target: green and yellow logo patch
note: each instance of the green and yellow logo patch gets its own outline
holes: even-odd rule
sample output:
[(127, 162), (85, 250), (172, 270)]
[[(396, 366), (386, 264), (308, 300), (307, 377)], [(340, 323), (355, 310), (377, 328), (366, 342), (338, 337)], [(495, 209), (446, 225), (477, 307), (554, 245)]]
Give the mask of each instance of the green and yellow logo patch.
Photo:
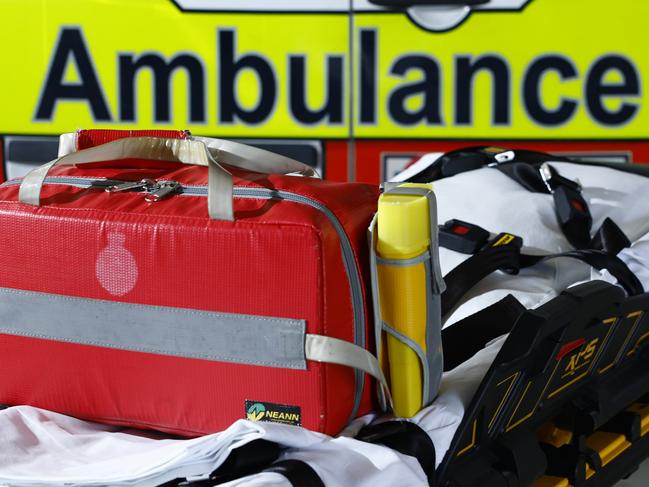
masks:
[(263, 421), (280, 423), (301, 426), (301, 411), (299, 406), (293, 406), (259, 401), (245, 400), (245, 409), (246, 419), (252, 421)]

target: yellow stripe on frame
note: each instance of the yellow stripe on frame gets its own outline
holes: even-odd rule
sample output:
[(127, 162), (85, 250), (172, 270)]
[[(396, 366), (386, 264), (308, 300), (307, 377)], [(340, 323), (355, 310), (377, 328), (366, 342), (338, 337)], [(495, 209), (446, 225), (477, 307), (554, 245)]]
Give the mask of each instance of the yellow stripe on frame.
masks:
[(461, 450), (455, 455), (458, 456), (458, 457), (468, 452), (474, 446), (476, 442), (477, 424), (477, 419), (475, 419), (473, 423), (472, 435), (472, 439), (470, 444)]

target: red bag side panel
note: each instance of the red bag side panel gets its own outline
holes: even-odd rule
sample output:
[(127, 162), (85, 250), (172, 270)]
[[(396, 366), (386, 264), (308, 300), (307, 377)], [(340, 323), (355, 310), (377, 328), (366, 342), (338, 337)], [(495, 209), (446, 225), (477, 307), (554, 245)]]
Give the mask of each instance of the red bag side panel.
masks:
[[(177, 196), (156, 204), (145, 203), (141, 193), (108, 194), (101, 188), (81, 188), (45, 185), (40, 209), (17, 203), (18, 186), (0, 187), (0, 263), (5, 271), (0, 278), (0, 286), (51, 293), (128, 302), (268, 316), (306, 319), (308, 333), (322, 333), (353, 342), (353, 315), (346, 271), (342, 260), (339, 237), (323, 213), (301, 204), (277, 200), (235, 199), (235, 223), (208, 221), (205, 197)], [(0, 335), (0, 352), (12, 366), (0, 384), (0, 403), (30, 404), (94, 420), (193, 435), (222, 430), (236, 419), (245, 417), (245, 399), (301, 406), (303, 426), (332, 434), (339, 432), (349, 418), (354, 398), (354, 373), (346, 367), (308, 362), (308, 371), (300, 371), (199, 360)], [(357, 269), (366, 269), (364, 252), (367, 224), (375, 208), (378, 189), (364, 185), (340, 185), (304, 178), (240, 173), (236, 186), (265, 187), (297, 192), (321, 201), (333, 212), (344, 227), (354, 247)], [(206, 184), (206, 168), (184, 166), (175, 170), (57, 167), (52, 174), (130, 180), (147, 177), (178, 180), (184, 184)], [(136, 264), (136, 271), (116, 262), (113, 295), (97, 277), (97, 258), (116, 233)], [(361, 414), (371, 410), (372, 382), (366, 378)], [(365, 310), (367, 344), (372, 342), (369, 308)], [(136, 283), (128, 289), (134, 274)]]

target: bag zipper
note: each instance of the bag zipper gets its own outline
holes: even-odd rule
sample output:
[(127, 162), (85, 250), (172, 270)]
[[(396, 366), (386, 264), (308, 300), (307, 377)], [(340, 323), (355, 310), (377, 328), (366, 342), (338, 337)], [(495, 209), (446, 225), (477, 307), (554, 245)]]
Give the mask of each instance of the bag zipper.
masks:
[(136, 182), (126, 182), (113, 185), (106, 187), (105, 191), (110, 192), (120, 192), (141, 189), (146, 193), (144, 200), (148, 202), (157, 202), (169, 196), (179, 193), (182, 189), (182, 185), (176, 181), (168, 180), (159, 181), (147, 178), (146, 178)]
[[(319, 201), (290, 191), (264, 188), (250, 188), (233, 186), (233, 197), (240, 198), (285, 200), (309, 206), (323, 213), (332, 224), (339, 237), (343, 261), (349, 284), (354, 318), (354, 343), (365, 349), (365, 314), (360, 277), (350, 241), (341, 223), (331, 210)], [(139, 191), (145, 193), (145, 200), (149, 202), (156, 202), (173, 195), (184, 196), (208, 196), (208, 187), (199, 185), (184, 185), (174, 180), (158, 180), (145, 178), (137, 182), (69, 176), (50, 176), (45, 178), (44, 184), (72, 186), (83, 188), (102, 187), (108, 192)], [(364, 383), (364, 374), (360, 371), (355, 369), (355, 399), (350, 421), (355, 418), (359, 409)], [(0, 186), (10, 186), (19, 185), (22, 179), (13, 179), (4, 183)]]

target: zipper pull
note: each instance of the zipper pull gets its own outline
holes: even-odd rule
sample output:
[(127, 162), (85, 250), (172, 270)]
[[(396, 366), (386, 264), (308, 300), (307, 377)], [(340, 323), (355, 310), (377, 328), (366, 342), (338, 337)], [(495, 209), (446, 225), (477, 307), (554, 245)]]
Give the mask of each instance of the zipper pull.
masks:
[(107, 179), (103, 180), (93, 180), (90, 184), (91, 188), (101, 188), (105, 190), (110, 187), (118, 185), (123, 183), (124, 182), (120, 180)]
[(147, 178), (137, 181), (125, 182), (107, 187), (104, 191), (111, 192), (119, 192), (128, 191), (136, 189), (147, 189), (156, 186), (157, 182), (152, 179)]
[(179, 182), (170, 180), (171, 181), (162, 181), (157, 183), (145, 197), (145, 201), (150, 202), (156, 202), (179, 192), (183, 188)]

